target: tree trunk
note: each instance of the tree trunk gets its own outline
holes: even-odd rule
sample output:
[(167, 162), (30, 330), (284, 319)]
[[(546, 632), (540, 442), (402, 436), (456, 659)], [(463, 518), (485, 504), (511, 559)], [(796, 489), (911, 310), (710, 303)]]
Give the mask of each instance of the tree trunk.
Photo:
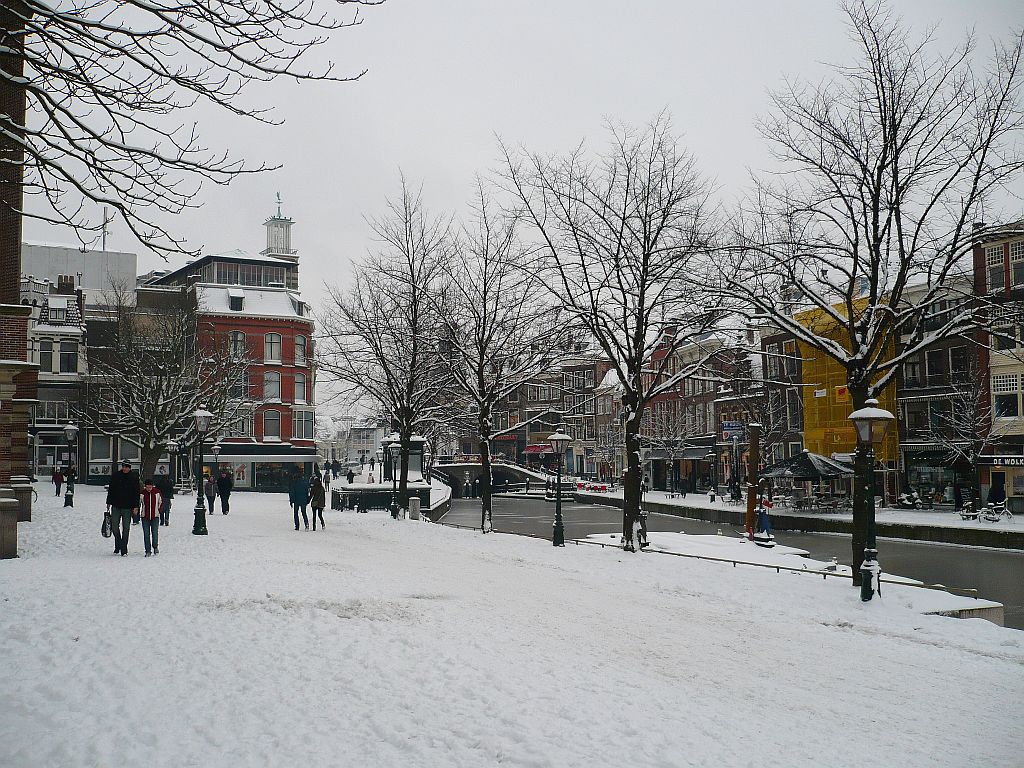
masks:
[[(622, 478), (623, 490), (623, 517), (622, 540), (623, 550), (631, 552), (636, 552), (635, 533), (639, 527), (640, 520), (642, 471), (640, 452), (640, 440), (639, 431), (641, 420), (641, 411), (634, 409), (631, 416), (624, 424), (624, 439), (626, 455), (626, 467)], [(624, 404), (631, 407), (632, 403), (627, 404), (624, 397)]]
[(409, 494), (408, 490), (409, 452), (411, 432), (403, 430), (400, 435), (400, 443), (401, 447), (400, 451), (399, 460), (398, 503), (399, 509), (407, 511)]
[(163, 451), (159, 448), (151, 448), (144, 446), (140, 449), (141, 453), (141, 463), (139, 471), (140, 480), (144, 482), (147, 478), (151, 478), (155, 477), (156, 469)]
[[(863, 553), (867, 538), (869, 504), (873, 502), (873, 477), (874, 469), (868, 450), (862, 450), (858, 442), (854, 463), (853, 494), (853, 529), (852, 544), (853, 586), (861, 586), (860, 568), (864, 558)], [(867, 385), (848, 385), (855, 410), (863, 407), (867, 398)]]
[(481, 503), (481, 529), (484, 534), (492, 531), (491, 469), (489, 450), (489, 431), (486, 423), (489, 419), (489, 414), (485, 415), (481, 411), (479, 452), (481, 459), (480, 491)]

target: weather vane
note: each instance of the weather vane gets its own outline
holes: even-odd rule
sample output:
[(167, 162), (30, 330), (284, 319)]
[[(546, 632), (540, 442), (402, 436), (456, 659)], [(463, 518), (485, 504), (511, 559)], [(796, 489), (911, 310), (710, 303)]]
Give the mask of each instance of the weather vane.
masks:
[(282, 205), (281, 193), (277, 191), (276, 195), (277, 207), (277, 217), (282, 219), (281, 203)]

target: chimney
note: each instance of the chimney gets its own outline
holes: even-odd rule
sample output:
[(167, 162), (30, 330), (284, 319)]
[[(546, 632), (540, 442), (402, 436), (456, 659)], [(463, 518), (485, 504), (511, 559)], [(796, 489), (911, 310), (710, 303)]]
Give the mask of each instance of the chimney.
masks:
[(56, 291), (57, 294), (66, 295), (75, 295), (75, 277), (72, 275), (58, 275), (58, 279)]

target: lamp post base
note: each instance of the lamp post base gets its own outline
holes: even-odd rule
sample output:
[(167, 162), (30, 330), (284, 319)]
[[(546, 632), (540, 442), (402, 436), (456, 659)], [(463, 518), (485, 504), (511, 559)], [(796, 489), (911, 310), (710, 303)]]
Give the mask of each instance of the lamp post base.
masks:
[(194, 510), (195, 519), (192, 533), (195, 535), (208, 535), (206, 523), (205, 505), (199, 504), (198, 503)]
[(65, 492), (64, 503), (63, 507), (74, 507), (74, 495), (73, 490), (69, 490)]
[(864, 553), (864, 559), (860, 568), (861, 582), (861, 601), (866, 602), (871, 601), (876, 591), (877, 581), (880, 576), (880, 566), (877, 561), (877, 550), (865, 548)]

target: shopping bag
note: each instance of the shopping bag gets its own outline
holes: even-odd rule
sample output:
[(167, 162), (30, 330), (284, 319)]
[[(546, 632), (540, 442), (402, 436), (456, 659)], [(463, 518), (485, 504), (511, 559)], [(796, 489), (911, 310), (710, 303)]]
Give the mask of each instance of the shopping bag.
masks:
[(101, 533), (104, 538), (108, 538), (112, 535), (111, 526), (111, 515), (109, 511), (104, 513), (103, 521), (101, 528)]

